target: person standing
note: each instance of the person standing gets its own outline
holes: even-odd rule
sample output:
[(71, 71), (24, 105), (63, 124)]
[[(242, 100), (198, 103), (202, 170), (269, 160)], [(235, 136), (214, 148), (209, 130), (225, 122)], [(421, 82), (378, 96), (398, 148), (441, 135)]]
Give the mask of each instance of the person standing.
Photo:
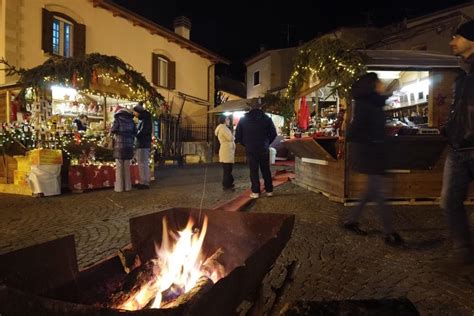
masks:
[(344, 224), (344, 228), (360, 235), (364, 235), (367, 233), (359, 228), (358, 222), (361, 216), (366, 203), (373, 199), (377, 204), (377, 212), (381, 219), (385, 236), (385, 243), (392, 246), (402, 246), (404, 242), (400, 235), (394, 231), (392, 221), (392, 212), (387, 208), (385, 200), (385, 191), (387, 188), (385, 173), (385, 165), (386, 159), (384, 145), (385, 147), (385, 115), (382, 108), (385, 104), (386, 97), (382, 95), (384, 88), (383, 84), (375, 73), (367, 73), (357, 80), (352, 87), (352, 94), (355, 102), (353, 118), (348, 128), (346, 138), (349, 143), (350, 157), (352, 157), (352, 167), (355, 171), (363, 174), (367, 174), (368, 180), (366, 189), (359, 204), (351, 211)]
[(453, 54), (461, 57), (470, 67), (469, 73), (462, 74), (456, 79), (454, 100), (448, 120), (442, 128), (442, 133), (447, 137), (450, 147), (444, 166), (443, 183), (441, 198), (441, 207), (446, 211), (454, 248), (454, 252), (459, 262), (464, 263), (474, 263), (474, 253), (470, 229), (470, 221), (463, 203), (468, 194), (469, 185), (472, 181), (474, 176), (474, 21), (472, 20), (461, 25), (457, 30), (450, 43)]
[(265, 114), (261, 107), (262, 106), (258, 99), (253, 99), (249, 104), (252, 109), (241, 118), (237, 126), (236, 133), (236, 142), (241, 144), (245, 147), (246, 155), (250, 171), (251, 189), (250, 198), (259, 198), (260, 194), (259, 168), (261, 171), (267, 196), (273, 196), (273, 187), (270, 167), (269, 146), (277, 136), (275, 125), (269, 116)]
[(150, 166), (149, 168), (150, 151), (152, 140), (152, 120), (150, 112), (144, 109), (143, 105), (144, 104), (140, 102), (133, 108), (134, 114), (138, 119), (140, 121), (138, 122), (136, 138), (137, 139), (136, 154), (137, 161), (139, 169), (139, 182), (138, 189), (149, 189), (150, 177)]
[(133, 147), (135, 135), (137, 130), (134, 122), (133, 121), (133, 114), (128, 109), (121, 107), (117, 107), (116, 113), (114, 115), (114, 121), (110, 132), (115, 136), (114, 143), (114, 150), (113, 155), (116, 161), (116, 178), (114, 188), (116, 192), (130, 191), (132, 187), (131, 185), (130, 168), (130, 161), (133, 157)]
[(73, 122), (76, 126), (78, 131), (86, 132), (87, 130), (88, 117), (84, 114), (80, 114), (77, 118), (75, 118)]
[(234, 188), (234, 179), (232, 173), (233, 165), (235, 161), (235, 147), (234, 136), (229, 126), (230, 124), (230, 118), (225, 116), (219, 116), (219, 125), (216, 127), (215, 132), (220, 144), (219, 153), (219, 161), (222, 165), (223, 169), (223, 181), (222, 179), (223, 190), (230, 190)]

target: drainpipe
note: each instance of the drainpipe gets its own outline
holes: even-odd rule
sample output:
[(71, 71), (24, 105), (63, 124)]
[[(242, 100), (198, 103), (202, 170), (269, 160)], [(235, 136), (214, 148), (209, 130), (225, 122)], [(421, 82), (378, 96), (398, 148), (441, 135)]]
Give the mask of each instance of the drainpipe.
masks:
[[(207, 106), (207, 112), (209, 112), (210, 108), (210, 104), (214, 105), (214, 103), (211, 99), (210, 93), (211, 91), (211, 84), (210, 80), (211, 80), (210, 74), (211, 70), (211, 66), (212, 67), (216, 65), (212, 63), (208, 66), (207, 77), (208, 75), (208, 87), (207, 100), (209, 104)], [(211, 114), (207, 113), (207, 125), (206, 138), (208, 143), (210, 142), (209, 127), (210, 129), (209, 123), (210, 125), (210, 115)]]

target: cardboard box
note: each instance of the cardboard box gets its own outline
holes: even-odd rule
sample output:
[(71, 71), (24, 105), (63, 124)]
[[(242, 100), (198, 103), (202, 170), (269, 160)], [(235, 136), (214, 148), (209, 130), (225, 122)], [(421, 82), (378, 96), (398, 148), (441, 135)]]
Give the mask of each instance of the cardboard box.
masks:
[(28, 172), (17, 170), (15, 170), (14, 173), (14, 184), (17, 185), (28, 186), (28, 180), (27, 182), (28, 176)]
[(17, 165), (17, 170), (25, 172), (29, 172), (31, 168), (30, 161), (28, 157), (29, 156), (14, 156), (15, 161), (16, 159)]
[(31, 165), (62, 165), (62, 153), (60, 150), (42, 149), (35, 149), (28, 152), (28, 154), (29, 160)]

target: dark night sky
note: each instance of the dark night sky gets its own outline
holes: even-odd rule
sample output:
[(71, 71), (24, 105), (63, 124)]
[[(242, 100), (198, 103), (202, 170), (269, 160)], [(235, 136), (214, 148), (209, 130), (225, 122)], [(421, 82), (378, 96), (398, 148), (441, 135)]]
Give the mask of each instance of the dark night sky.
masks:
[(117, 3), (161, 25), (171, 29), (174, 16), (185, 15), (191, 18), (192, 22), (191, 39), (233, 61), (232, 65), (228, 69), (228, 75), (243, 81), (244, 66), (241, 62), (259, 51), (259, 47), (263, 44), (269, 49), (287, 47), (287, 30), (290, 25), (290, 46), (298, 44), (299, 40), (306, 41), (320, 34), (342, 26), (364, 26), (368, 24), (379, 26), (401, 21), (406, 17), (411, 18), (459, 4), (469, 2), (465, 0), (434, 0), (426, 1), (416, 0), (354, 1), (348, 0), (340, 1), (328, 0), (324, 1), (310, 0), (291, 1), (279, 0), (242, 0), (238, 1), (226, 0), (203, 1), (195, 0), (113, 0)]

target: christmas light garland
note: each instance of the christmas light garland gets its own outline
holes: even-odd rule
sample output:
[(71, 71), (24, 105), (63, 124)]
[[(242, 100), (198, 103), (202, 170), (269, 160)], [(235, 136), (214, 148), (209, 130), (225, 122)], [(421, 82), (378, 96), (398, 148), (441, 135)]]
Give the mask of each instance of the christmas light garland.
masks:
[(339, 39), (324, 37), (305, 44), (300, 50), (296, 57), (294, 69), (289, 81), (287, 91), (288, 97), (294, 100), (297, 96), (304, 83), (313, 78), (317, 78), (321, 82), (326, 83), (331, 85), (331, 93), (336, 93), (340, 98), (347, 99), (349, 98), (351, 87), (354, 81), (366, 72), (366, 62), (367, 56), (360, 52), (354, 47)]
[[(150, 84), (142, 74), (134, 70), (132, 66), (126, 63), (116, 56), (109, 56), (95, 53), (82, 56), (67, 58), (56, 56), (51, 57), (41, 65), (30, 69), (17, 68), (7, 62), (4, 58), (0, 58), (0, 63), (5, 66), (4, 70), (8, 76), (19, 75), (19, 83), (24, 87), (20, 93), (20, 99), (23, 105), (26, 103), (25, 96), (26, 89), (31, 88), (35, 90), (42, 89), (49, 89), (52, 83), (61, 84), (67, 87), (72, 87), (79, 91), (119, 99), (128, 99), (132, 101), (144, 101), (146, 105), (155, 116), (158, 109), (164, 101), (164, 97)], [(93, 90), (92, 87), (97, 84), (99, 78), (112, 81), (127, 89), (129, 93), (126, 95), (104, 91)], [(97, 71), (105, 71), (106, 73), (98, 75)]]

